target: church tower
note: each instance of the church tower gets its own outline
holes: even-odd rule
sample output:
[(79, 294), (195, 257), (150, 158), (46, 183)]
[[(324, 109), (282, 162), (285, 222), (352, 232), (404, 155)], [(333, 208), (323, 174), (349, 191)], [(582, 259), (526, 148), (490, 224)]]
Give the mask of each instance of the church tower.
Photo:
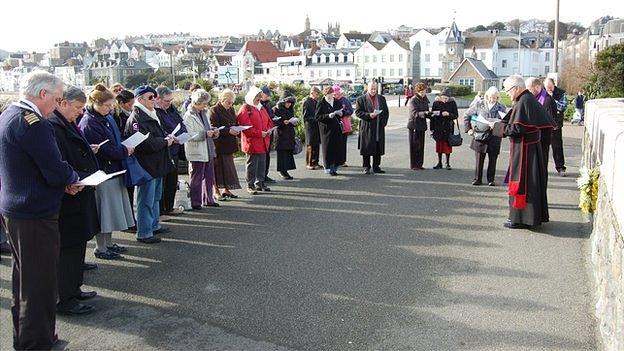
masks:
[(309, 16), (307, 14), (306, 16), (305, 23), (305, 27), (304, 31), (307, 32), (309, 32), (311, 29)]
[(446, 37), (444, 45), (445, 51), (442, 61), (442, 75), (441, 80), (443, 83), (448, 82), (450, 76), (463, 60), (464, 58), (464, 48), (465, 40), (461, 32), (454, 21), (453, 21)]

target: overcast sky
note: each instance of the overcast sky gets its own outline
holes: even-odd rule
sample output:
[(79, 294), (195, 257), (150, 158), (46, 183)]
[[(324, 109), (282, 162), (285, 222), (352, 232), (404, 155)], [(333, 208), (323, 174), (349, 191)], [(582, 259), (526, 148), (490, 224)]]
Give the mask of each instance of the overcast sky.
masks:
[[(283, 34), (295, 34), (303, 31), (306, 14), (310, 16), (312, 28), (326, 29), (328, 22), (340, 22), (342, 32), (356, 30), (366, 32), (391, 29), (403, 24), (414, 27), (437, 27), (448, 26), (455, 17), (460, 30), (480, 24), (486, 25), (495, 21), (508, 21), (515, 18), (525, 19), (536, 18), (550, 20), (555, 18), (555, 0), (485, 0), (481, 1), (453, 0), (424, 2), (411, 0), (354, 1), (316, 0), (311, 1), (273, 0), (253, 1), (245, 0), (205, 2), (152, 0), (146, 1), (106, 1), (94, 2), (71, 0), (50, 1), (7, 1), (3, 3), (0, 24), (0, 49), (12, 51), (19, 50), (30, 50), (47, 51), (54, 43), (64, 41), (88, 42), (99, 37), (109, 38), (152, 33), (187, 32), (201, 36), (257, 33), (258, 29), (277, 29)], [(624, 17), (624, 1), (612, 0), (579, 1), (561, 0), (560, 20), (566, 22), (579, 22), (585, 26), (602, 15)]]

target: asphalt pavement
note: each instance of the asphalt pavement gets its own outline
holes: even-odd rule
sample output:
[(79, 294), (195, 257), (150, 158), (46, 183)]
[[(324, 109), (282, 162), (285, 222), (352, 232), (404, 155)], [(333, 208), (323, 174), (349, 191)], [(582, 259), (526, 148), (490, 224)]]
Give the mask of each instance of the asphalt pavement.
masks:
[[(90, 242), (86, 260), (99, 263), (99, 270), (86, 272), (84, 290), (98, 290), (95, 314), (58, 318), (59, 343), (55, 349), (83, 350), (597, 350), (589, 269), (589, 225), (577, 209), (578, 193), (575, 183), (579, 163), (582, 127), (565, 125), (564, 130), (568, 178), (557, 177), (551, 159), (549, 185), (551, 222), (535, 230), (506, 230), (502, 225), (507, 217), (506, 187), (501, 186), (508, 158), (506, 140), (498, 163), (497, 186), (472, 186), (474, 155), (464, 134), (464, 145), (454, 149), (451, 159), (452, 170), (432, 170), (436, 160), (433, 139), (426, 140), (426, 171), (410, 171), (405, 108), (397, 108), (393, 100), (382, 167), (388, 172), (382, 175), (362, 175), (356, 135), (350, 138), (348, 167), (339, 170), (340, 176), (331, 178), (320, 171), (305, 171), (302, 154), (297, 156), (295, 179), (270, 185), (273, 191), (253, 197), (239, 190), (240, 198), (200, 212), (188, 212), (165, 223), (173, 230), (157, 245), (138, 244), (130, 233), (114, 233), (114, 240), (130, 249), (122, 261), (95, 260)], [(0, 350), (11, 347), (10, 296), (10, 259), (4, 256), (0, 265)], [(278, 178), (273, 157), (271, 176)], [(243, 177), (243, 163), (238, 160), (239, 175)]]

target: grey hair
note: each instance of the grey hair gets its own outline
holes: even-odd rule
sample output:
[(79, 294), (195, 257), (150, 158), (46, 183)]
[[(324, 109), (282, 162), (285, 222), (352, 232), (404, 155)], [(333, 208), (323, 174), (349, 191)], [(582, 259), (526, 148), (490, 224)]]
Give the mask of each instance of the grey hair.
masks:
[(205, 103), (209, 103), (211, 100), (211, 96), (206, 90), (202, 89), (196, 89), (191, 95), (191, 103), (196, 104)]
[(68, 86), (64, 89), (63, 96), (63, 100), (65, 100), (69, 102), (77, 101), (82, 103), (86, 103), (87, 102), (87, 98), (85, 93), (79, 88), (75, 86)]
[(173, 93), (167, 86), (161, 85), (156, 88), (157, 96), (161, 98), (167, 95), (169, 95)]
[(516, 75), (512, 75), (505, 79), (503, 85), (506, 91), (507, 91), (514, 87), (518, 87), (522, 89), (526, 88), (525, 82), (521, 75), (514, 74)]
[(497, 87), (496, 86), (492, 86), (488, 88), (484, 95), (487, 96), (493, 96), (500, 97), (499, 91)]
[(542, 83), (538, 78), (534, 77), (530, 77), (525, 80), (526, 87), (535, 87), (542, 86)]
[(62, 88), (63, 84), (62, 80), (58, 77), (45, 71), (34, 71), (25, 75), (20, 82), (20, 98), (39, 98), (39, 95), (42, 90), (46, 90), (50, 91), (55, 89)]

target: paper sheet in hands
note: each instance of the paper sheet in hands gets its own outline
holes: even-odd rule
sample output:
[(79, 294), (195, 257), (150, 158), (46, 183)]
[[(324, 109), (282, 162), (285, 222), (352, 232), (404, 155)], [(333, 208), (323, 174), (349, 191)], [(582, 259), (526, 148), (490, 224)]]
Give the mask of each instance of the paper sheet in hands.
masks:
[(148, 138), (150, 133), (148, 132), (147, 134), (143, 134), (140, 132), (135, 132), (134, 134), (127, 139), (122, 142), (122, 144), (128, 148), (134, 148), (140, 144)]
[(231, 126), (230, 129), (235, 131), (237, 132), (241, 132), (252, 127), (253, 126)]
[(108, 174), (101, 170), (100, 170), (81, 180), (79, 180), (77, 184), (85, 186), (96, 186), (118, 175), (122, 174), (126, 172), (126, 170), (124, 170)]

